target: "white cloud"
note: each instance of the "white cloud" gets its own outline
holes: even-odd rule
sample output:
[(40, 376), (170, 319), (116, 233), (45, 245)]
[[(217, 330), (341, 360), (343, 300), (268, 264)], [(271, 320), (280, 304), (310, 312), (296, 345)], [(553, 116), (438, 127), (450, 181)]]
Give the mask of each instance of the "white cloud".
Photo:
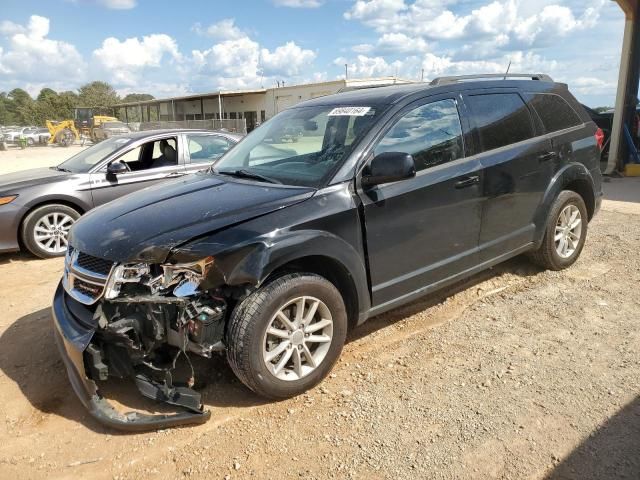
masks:
[(228, 19), (224, 19), (205, 28), (202, 27), (200, 23), (196, 23), (192, 28), (197, 34), (225, 40), (242, 38), (245, 34), (242, 30), (235, 25), (235, 19), (230, 18)]
[(121, 41), (113, 37), (106, 38), (99, 49), (94, 50), (93, 57), (100, 67), (111, 76), (111, 80), (124, 85), (133, 85), (139, 81), (139, 76), (145, 69), (161, 67), (164, 59), (177, 60), (181, 58), (176, 41), (171, 37), (165, 34), (154, 34), (143, 37), (141, 41), (136, 37)]
[(108, 8), (113, 9), (131, 9), (137, 6), (137, 0), (98, 0), (98, 3)]
[(297, 75), (302, 72), (303, 67), (308, 66), (312, 63), (316, 56), (315, 52), (307, 49), (303, 49), (293, 42), (287, 42), (286, 44), (278, 47), (272, 52), (267, 49), (261, 49), (261, 65), (264, 70), (265, 75), (283, 75), (290, 76)]
[(277, 6), (287, 7), (294, 8), (315, 8), (319, 7), (323, 4), (323, 0), (273, 0), (273, 3)]
[(516, 41), (524, 42), (530, 46), (539, 41), (547, 42), (551, 39), (566, 36), (574, 31), (592, 27), (597, 20), (604, 1), (594, 0), (593, 5), (585, 9), (581, 16), (577, 17), (569, 7), (555, 4), (544, 6), (540, 12), (527, 15), (520, 11), (523, 4), (514, 0), (496, 0), (473, 10), (469, 14), (463, 15), (454, 12), (448, 7), (458, 3), (453, 0), (417, 0), (409, 4), (403, 0), (358, 0), (344, 16), (349, 20), (357, 20), (382, 34), (397, 33), (410, 34), (419, 38), (438, 40), (445, 40), (467, 38), (478, 40), (484, 37), (498, 35), (508, 35)]
[(0, 34), (8, 38), (8, 48), (0, 48), (0, 71), (4, 75), (0, 83), (0, 88), (10, 83), (14, 84), (19, 81), (22, 85), (33, 82), (57, 81), (61, 79), (70, 78), (81, 81), (85, 78), (86, 64), (75, 46), (65, 42), (49, 39), (49, 18), (32, 14), (26, 26), (3, 22)]
[(28, 30), (23, 26), (7, 20), (3, 20), (5, 21), (0, 22), (0, 35), (7, 36), (13, 35), (17, 33), (23, 33)]

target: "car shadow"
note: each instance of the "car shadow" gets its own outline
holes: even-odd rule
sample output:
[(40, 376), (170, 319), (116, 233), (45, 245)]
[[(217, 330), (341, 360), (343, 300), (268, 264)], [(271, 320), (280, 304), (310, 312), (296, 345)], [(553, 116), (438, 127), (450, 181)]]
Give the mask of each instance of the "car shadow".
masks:
[(546, 476), (544, 480), (589, 480), (612, 479), (640, 479), (640, 395), (620, 410), (580, 444), (567, 458), (562, 461)]
[(43, 260), (25, 251), (18, 251), (20, 252), (0, 253), (0, 265), (10, 264), (8, 263), (17, 262), (36, 261)]
[[(26, 398), (34, 408), (42, 412), (61, 416), (80, 423), (93, 431), (113, 434), (117, 432), (100, 424), (90, 416), (75, 397), (67, 377), (65, 367), (55, 344), (50, 309), (46, 308), (21, 317), (7, 328), (0, 337), (0, 370), (17, 384)], [(202, 395), (204, 405), (216, 416), (216, 409), (233, 408), (248, 408), (271, 402), (260, 397), (244, 386), (235, 376), (222, 354), (209, 359), (194, 356), (190, 357), (193, 363), (196, 382), (195, 387)], [(465, 289), (470, 288), (488, 279), (506, 272), (527, 276), (539, 273), (539, 269), (520, 259), (515, 259), (493, 269), (488, 270), (446, 289), (441, 293), (432, 294), (408, 305), (373, 318), (353, 331), (348, 341), (353, 341), (428, 308)], [(100, 392), (121, 411), (137, 410), (154, 413), (168, 413), (176, 411), (174, 407), (149, 400), (141, 396), (130, 380), (111, 379), (99, 384)], [(188, 378), (190, 374), (189, 365), (183, 359), (175, 378)]]

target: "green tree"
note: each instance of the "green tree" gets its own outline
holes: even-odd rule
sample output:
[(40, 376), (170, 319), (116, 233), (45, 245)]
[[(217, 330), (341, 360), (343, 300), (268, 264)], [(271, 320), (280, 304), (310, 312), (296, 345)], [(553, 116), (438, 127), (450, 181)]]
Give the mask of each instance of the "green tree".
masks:
[(122, 103), (128, 103), (146, 101), (150, 100), (154, 100), (155, 98), (153, 95), (141, 93), (129, 93), (131, 94), (127, 94), (123, 99), (122, 97)]
[(89, 107), (93, 109), (95, 114), (112, 115), (113, 113), (113, 106), (121, 101), (117, 93), (112, 86), (105, 82), (101, 81), (94, 81), (79, 88), (79, 106), (84, 107)]
[(7, 105), (7, 108), (16, 123), (23, 125), (25, 125), (33, 123), (35, 119), (35, 108), (34, 101), (31, 97), (24, 89), (17, 88), (10, 91), (7, 97), (10, 101)]

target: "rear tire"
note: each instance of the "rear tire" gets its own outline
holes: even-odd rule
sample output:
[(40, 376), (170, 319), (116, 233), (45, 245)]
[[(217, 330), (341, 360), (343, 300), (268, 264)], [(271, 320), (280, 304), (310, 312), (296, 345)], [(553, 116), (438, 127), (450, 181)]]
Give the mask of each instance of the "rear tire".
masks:
[(324, 278), (314, 274), (302, 273), (282, 276), (260, 288), (237, 305), (230, 319), (226, 334), (227, 356), (230, 365), (237, 377), (249, 388), (260, 395), (273, 399), (283, 399), (298, 395), (318, 384), (330, 371), (340, 355), (347, 333), (347, 315), (343, 299), (336, 287)]
[(79, 212), (68, 206), (60, 204), (49, 204), (37, 208), (28, 214), (25, 218), (22, 224), (21, 237), (26, 248), (34, 255), (41, 258), (51, 258), (64, 256), (67, 246), (68, 231), (75, 221), (81, 216)]
[(553, 204), (548, 217), (543, 240), (541, 245), (537, 251), (531, 253), (530, 257), (533, 262), (546, 269), (553, 270), (561, 270), (569, 267), (578, 259), (585, 243), (588, 227), (588, 214), (584, 201), (580, 195), (572, 191), (565, 190), (560, 193)]

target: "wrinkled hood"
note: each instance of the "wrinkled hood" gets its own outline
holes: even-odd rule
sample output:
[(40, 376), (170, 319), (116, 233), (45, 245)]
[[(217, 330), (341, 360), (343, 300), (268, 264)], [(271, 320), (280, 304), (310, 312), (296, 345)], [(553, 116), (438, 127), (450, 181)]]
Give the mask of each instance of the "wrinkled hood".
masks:
[(20, 193), (19, 189), (31, 187), (49, 183), (66, 178), (72, 174), (45, 167), (43, 168), (31, 169), (3, 175), (0, 175), (0, 193)]
[(75, 224), (70, 233), (69, 241), (72, 246), (85, 253), (117, 262), (143, 261), (151, 263), (161, 263), (166, 259), (172, 248), (194, 239), (308, 199), (315, 193), (314, 189), (303, 187), (291, 187), (246, 181), (208, 174), (195, 174), (175, 181), (165, 182), (131, 194), (93, 210), (84, 216)]

